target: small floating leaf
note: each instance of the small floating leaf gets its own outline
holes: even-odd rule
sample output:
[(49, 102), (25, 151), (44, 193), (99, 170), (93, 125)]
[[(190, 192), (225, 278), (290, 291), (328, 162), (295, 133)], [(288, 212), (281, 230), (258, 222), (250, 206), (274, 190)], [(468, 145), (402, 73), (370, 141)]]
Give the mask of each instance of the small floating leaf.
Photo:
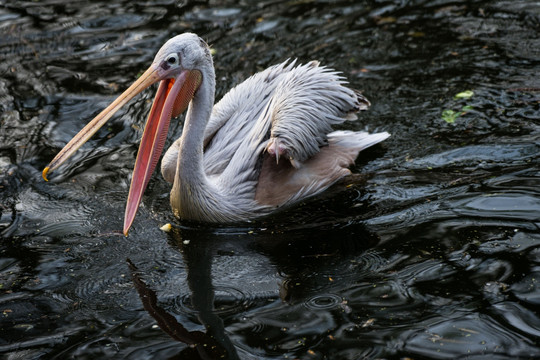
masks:
[(474, 109), (474, 107), (470, 105), (466, 105), (462, 107), (461, 111), (464, 112), (470, 111)]
[(418, 38), (419, 37), (424, 37), (425, 35), (425, 33), (420, 31), (409, 31), (407, 35), (409, 36)]
[(397, 18), (392, 16), (387, 16), (389, 17), (379, 17), (375, 19), (377, 25), (389, 24), (394, 23), (397, 21)]
[(467, 99), (471, 98), (474, 94), (475, 93), (471, 90), (467, 90), (459, 93), (454, 96), (455, 99)]
[(454, 111), (455, 110), (447, 109), (442, 112), (442, 119), (448, 123), (454, 123), (456, 119), (459, 115), (459, 113)]
[(373, 318), (369, 318), (371, 319), (367, 319), (361, 326), (363, 327), (367, 327), (372, 325), (375, 321), (375, 319)]
[(170, 232), (172, 228), (172, 225), (169, 223), (168, 223), (164, 225), (159, 229), (165, 232)]

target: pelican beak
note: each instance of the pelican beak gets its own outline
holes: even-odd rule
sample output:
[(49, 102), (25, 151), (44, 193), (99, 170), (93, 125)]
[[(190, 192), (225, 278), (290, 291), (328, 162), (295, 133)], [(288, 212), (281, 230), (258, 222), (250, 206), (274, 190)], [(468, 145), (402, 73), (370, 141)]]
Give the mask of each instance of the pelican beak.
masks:
[(164, 79), (159, 75), (160, 69), (153, 64), (149, 69), (112, 103), (91, 121), (76, 135), (66, 145), (45, 168), (42, 173), (43, 179), (48, 182), (47, 174), (57, 168), (63, 163), (109, 120), (113, 114), (134, 97), (148, 87), (161, 80), (156, 96), (146, 123), (135, 165), (126, 210), (124, 222), (124, 232), (126, 236), (135, 216), (144, 191), (160, 157), (166, 139), (168, 127), (171, 117), (175, 117), (185, 110), (193, 97), (201, 82), (202, 76), (198, 70), (183, 70), (176, 78)]

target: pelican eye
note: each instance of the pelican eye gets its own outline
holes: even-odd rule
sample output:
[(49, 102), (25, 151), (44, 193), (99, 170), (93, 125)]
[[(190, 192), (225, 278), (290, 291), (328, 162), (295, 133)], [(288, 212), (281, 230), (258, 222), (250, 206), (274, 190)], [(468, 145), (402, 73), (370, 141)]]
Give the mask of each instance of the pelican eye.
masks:
[(166, 59), (168, 60), (166, 60), (169, 65), (175, 65), (178, 61), (178, 56), (175, 54), (171, 55)]
[(164, 70), (168, 70), (177, 66), (179, 66), (180, 62), (180, 58), (178, 53), (172, 53), (167, 56), (164, 59), (161, 64), (161, 66)]

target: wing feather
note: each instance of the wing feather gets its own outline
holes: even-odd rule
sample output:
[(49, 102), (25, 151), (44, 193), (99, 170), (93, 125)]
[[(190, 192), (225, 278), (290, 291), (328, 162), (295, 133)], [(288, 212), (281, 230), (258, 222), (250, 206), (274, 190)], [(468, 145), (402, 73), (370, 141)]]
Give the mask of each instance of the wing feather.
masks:
[[(244, 166), (232, 162), (234, 157), (239, 151), (254, 150), (254, 142), (263, 140), (252, 134), (267, 134), (271, 124), (269, 117), (264, 116), (268, 111), (268, 105), (280, 79), (293, 68), (294, 62), (286, 62), (270, 67), (265, 70), (254, 75), (232, 89), (214, 106), (213, 111), (205, 132), (205, 168), (208, 175), (218, 175), (223, 173), (227, 167), (243, 171), (251, 162), (245, 163)], [(251, 156), (258, 156), (251, 152)]]
[(370, 104), (361, 94), (345, 86), (346, 82), (338, 73), (325, 67), (319, 67), (317, 62), (313, 61), (307, 64), (297, 67), (292, 71), (285, 75), (283, 80), (278, 85), (272, 98), (272, 115), (271, 142), (278, 140), (281, 148), (276, 151), (283, 151), (295, 167), (315, 155), (321, 147), (327, 145), (328, 135), (332, 130), (332, 126), (348, 120), (356, 119), (355, 113), (361, 110), (365, 110)]

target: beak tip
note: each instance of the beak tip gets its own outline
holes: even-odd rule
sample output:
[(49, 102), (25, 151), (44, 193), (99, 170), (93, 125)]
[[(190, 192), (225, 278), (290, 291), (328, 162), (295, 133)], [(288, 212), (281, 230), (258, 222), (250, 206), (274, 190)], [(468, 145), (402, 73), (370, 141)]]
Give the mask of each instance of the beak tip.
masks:
[(48, 165), (47, 167), (45, 167), (42, 173), (42, 177), (46, 182), (50, 181), (47, 179), (47, 175), (50, 169)]
[(130, 226), (126, 226), (125, 224), (123, 231), (124, 236), (127, 237), (128, 237), (128, 233), (129, 233)]
[(125, 222), (124, 220), (123, 233), (125, 237), (128, 237), (129, 233), (129, 231), (131, 227), (133, 220), (130, 220), (128, 223), (127, 219)]

